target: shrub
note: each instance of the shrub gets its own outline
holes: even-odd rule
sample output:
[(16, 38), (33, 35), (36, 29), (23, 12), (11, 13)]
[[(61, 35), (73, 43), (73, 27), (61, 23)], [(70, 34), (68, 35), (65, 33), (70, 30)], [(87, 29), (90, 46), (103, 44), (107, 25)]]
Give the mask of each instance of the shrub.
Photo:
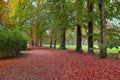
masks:
[(27, 40), (24, 35), (22, 31), (16, 30), (6, 31), (2, 30), (4, 31), (0, 31), (0, 51), (1, 55), (0, 53), (1, 57), (14, 57), (19, 55), (20, 51), (26, 49), (27, 44)]

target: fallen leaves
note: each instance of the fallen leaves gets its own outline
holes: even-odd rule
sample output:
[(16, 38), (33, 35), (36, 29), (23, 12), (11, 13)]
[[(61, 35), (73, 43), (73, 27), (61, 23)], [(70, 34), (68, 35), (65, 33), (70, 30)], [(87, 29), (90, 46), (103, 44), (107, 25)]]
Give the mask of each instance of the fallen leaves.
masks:
[(27, 55), (29, 56), (19, 58), (3, 60), (0, 60), (0, 79), (3, 80), (4, 79), (9, 80), (120, 80), (120, 61), (118, 60), (100, 59), (96, 59), (95, 56), (88, 55), (84, 53), (82, 54), (80, 54), (74, 51), (70, 50), (57, 50), (45, 48), (41, 48), (39, 49), (33, 49), (25, 51), (31, 55)]

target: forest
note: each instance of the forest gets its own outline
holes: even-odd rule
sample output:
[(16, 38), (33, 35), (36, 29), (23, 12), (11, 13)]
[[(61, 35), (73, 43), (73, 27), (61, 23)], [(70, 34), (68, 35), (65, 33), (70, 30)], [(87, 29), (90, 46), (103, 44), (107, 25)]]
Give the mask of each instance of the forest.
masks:
[[(15, 58), (15, 61), (18, 66), (17, 61), (19, 62), (18, 57), (27, 55), (27, 57), (22, 57), (21, 60), (25, 60), (29, 62), (29, 55), (30, 57), (32, 62), (32, 60), (36, 62), (39, 57), (42, 62), (43, 59), (44, 64), (38, 61), (38, 65), (33, 62), (34, 65), (39, 66), (40, 63), (41, 64), (45, 66), (47, 66), (45, 63), (51, 63), (51, 65), (54, 58), (59, 62), (55, 65), (57, 66), (61, 66), (59, 65), (64, 63), (59, 60), (65, 59), (66, 64), (63, 68), (64, 71), (67, 65), (68, 67), (67, 60), (72, 63), (72, 68), (70, 68), (70, 72), (73, 67), (76, 69), (78, 69), (73, 65), (80, 66), (85, 63), (84, 68), (86, 64), (87, 66), (91, 65), (90, 68), (91, 72), (96, 70), (96, 71), (100, 70), (96, 68), (95, 70), (91, 68), (93, 63), (97, 64), (96, 67), (98, 67), (97, 61), (95, 61), (96, 57), (98, 60), (100, 59), (108, 65), (110, 64), (113, 65), (111, 61), (109, 60), (113, 59), (113, 62), (116, 67), (120, 62), (119, 63), (120, 55), (120, 0), (0, 0), (0, 62), (2, 58), (2, 63), (6, 66), (10, 64), (12, 67), (12, 65), (13, 64), (9, 63), (9, 59), (13, 58), (13, 63)], [(40, 75), (44, 78), (39, 78), (36, 74), (36, 77), (31, 77), (28, 79), (26, 79), (24, 75), (23, 79), (27, 80), (30, 80), (30, 78), (33, 80), (59, 80), (58, 77), (59, 78), (63, 80), (89, 80), (88, 75), (87, 73), (85, 77), (83, 73), (83, 78), (71, 78), (70, 75), (62, 77), (58, 76), (57, 77), (57, 78), (52, 78), (55, 76), (53, 75), (50, 78), (50, 74), (54, 73), (49, 73), (49, 68), (50, 67), (44, 67), (44, 69), (48, 69), (48, 73), (46, 73), (47, 78), (45, 75)], [(111, 77), (106, 74), (108, 73), (105, 73), (108, 78), (104, 77), (93, 76), (89, 79), (92, 80), (99, 80), (103, 79), (108, 80), (108, 79), (112, 80), (116, 79), (114, 80), (120, 79), (120, 77), (116, 76), (117, 77)], [(5, 80), (13, 79), (12, 77), (9, 78), (4, 76), (4, 78), (2, 78), (0, 73), (0, 79), (7, 79)], [(78, 72), (73, 71), (75, 76), (80, 73), (79, 70), (75, 70)], [(88, 62), (84, 62), (86, 57), (87, 59), (92, 61), (87, 65)], [(8, 59), (8, 64), (5, 64), (4, 59)], [(15, 79), (20, 80), (21, 80), (20, 76), (19, 78), (15, 77)], [(115, 63), (114, 63), (114, 59), (119, 61)], [(88, 69), (89, 71), (89, 68), (85, 68), (87, 69), (82, 71), (84, 72)], [(32, 67), (30, 67), (29, 69), (28, 67), (28, 73), (31, 68)], [(73, 62), (69, 61), (68, 57), (69, 59), (74, 61)], [(108, 67), (108, 66), (104, 68), (105, 71)], [(64, 74), (61, 75), (66, 74), (65, 72), (60, 72)], [(28, 54), (22, 54), (22, 52), (23, 52)], [(41, 67), (38, 71), (43, 69)], [(78, 61), (82, 59), (84, 60), (82, 61)], [(1, 65), (0, 68), (4, 68)], [(54, 67), (51, 67), (51, 71)], [(99, 63), (103, 66), (101, 62)], [(26, 62), (25, 64), (27, 66), (28, 66)], [(76, 56), (76, 60), (74, 60), (75, 58)], [(32, 64), (28, 64), (30, 65), (32, 66)], [(58, 72), (60, 71), (58, 68)], [(98, 75), (100, 75), (99, 73), (98, 71)], [(20, 63), (19, 66), (21, 66)], [(1, 69), (0, 72), (2, 72)], [(51, 59), (50, 57), (51, 54)], [(58, 57), (55, 56), (60, 56)], [(17, 76), (19, 75), (18, 73)]]
[(6, 31), (11, 30), (15, 32), (22, 33), (27, 40), (27, 44), (31, 45), (32, 46), (43, 46), (43, 44), (50, 44), (50, 47), (52, 47), (56, 48), (56, 44), (61, 46), (58, 48), (65, 49), (66, 49), (66, 45), (76, 45), (76, 49), (75, 50), (79, 52), (82, 52), (82, 46), (84, 45), (88, 45), (88, 53), (90, 54), (94, 53), (95, 48), (94, 45), (96, 45), (100, 47), (96, 50), (100, 50), (101, 56), (102, 57), (106, 57), (107, 52), (105, 48), (111, 48), (116, 47), (117, 49), (120, 44), (120, 39), (119, 41), (120, 35), (120, 12), (119, 8), (120, 4), (119, 0), (104, 0), (106, 1), (98, 0), (83, 0), (85, 1), (77, 0), (66, 0), (68, 1), (62, 0), (1, 0), (1, 7), (0, 16), (1, 14), (0, 20), (1, 30), (4, 30), (6, 35)]

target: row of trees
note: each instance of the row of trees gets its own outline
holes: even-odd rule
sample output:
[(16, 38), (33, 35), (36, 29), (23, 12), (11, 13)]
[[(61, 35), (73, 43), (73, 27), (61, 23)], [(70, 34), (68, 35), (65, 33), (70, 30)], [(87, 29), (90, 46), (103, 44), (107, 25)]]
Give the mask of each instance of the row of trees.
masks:
[[(114, 41), (120, 37), (119, 32), (119, 23), (115, 22), (113, 22), (113, 20), (117, 20), (117, 22), (120, 18), (119, 12), (120, 14), (119, 5), (120, 4), (119, 0), (113, 1), (115, 0), (83, 0), (85, 1), (81, 0), (19, 0), (13, 1), (15, 0), (10, 0), (6, 2), (9, 4), (9, 19), (16, 23), (13, 25), (15, 26), (21, 30), (22, 30), (26, 31), (29, 37), (29, 41), (31, 45), (42, 46), (43, 41), (49, 40), (50, 46), (51, 48), (53, 44), (55, 49), (56, 48), (56, 44), (59, 43), (61, 49), (66, 49), (66, 40), (68, 37), (68, 35), (69, 31), (73, 31), (76, 32), (76, 47), (76, 51), (81, 52), (82, 52), (82, 39), (85, 38), (87, 39), (88, 43), (88, 52), (89, 54), (93, 54), (94, 52), (93, 46), (95, 41), (97, 41), (100, 45), (100, 58), (104, 58), (108, 56), (107, 55), (106, 47), (108, 47), (108, 45), (109, 39), (113, 38)], [(106, 30), (106, 23), (110, 23), (111, 22), (116, 27), (113, 29)], [(110, 32), (114, 30), (114, 34)], [(2, 1), (5, 2), (4, 0)], [(107, 31), (107, 36), (106, 34)]]

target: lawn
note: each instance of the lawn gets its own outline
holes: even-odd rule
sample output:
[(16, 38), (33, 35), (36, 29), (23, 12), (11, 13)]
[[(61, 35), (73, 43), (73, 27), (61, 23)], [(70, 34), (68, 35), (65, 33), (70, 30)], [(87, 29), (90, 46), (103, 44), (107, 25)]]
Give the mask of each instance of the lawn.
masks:
[[(120, 50), (120, 46), (118, 49), (114, 48), (110, 49), (111, 48), (107, 48), (108, 53), (118, 53)], [(74, 45), (67, 45), (67, 47), (66, 45), (67, 49), (73, 49), (74, 50), (76, 46)], [(83, 50), (87, 50), (88, 48), (87, 47), (89, 46), (83, 45)], [(50, 46), (46, 44), (47, 45), (43, 45), (46, 47)], [(57, 45), (57, 48), (59, 48), (59, 45)], [(93, 46), (97, 48), (99, 47), (97, 46)], [(96, 51), (97, 51), (97, 50), (96, 49)]]
[[(118, 49), (114, 48), (110, 49), (111, 48), (107, 48), (108, 53), (118, 53), (120, 50), (120, 46)], [(70, 49), (75, 49), (75, 45), (67, 45), (67, 48)], [(87, 50), (88, 48), (87, 47), (89, 46), (83, 45), (83, 50)], [(97, 46), (93, 46), (97, 48), (99, 47)]]

